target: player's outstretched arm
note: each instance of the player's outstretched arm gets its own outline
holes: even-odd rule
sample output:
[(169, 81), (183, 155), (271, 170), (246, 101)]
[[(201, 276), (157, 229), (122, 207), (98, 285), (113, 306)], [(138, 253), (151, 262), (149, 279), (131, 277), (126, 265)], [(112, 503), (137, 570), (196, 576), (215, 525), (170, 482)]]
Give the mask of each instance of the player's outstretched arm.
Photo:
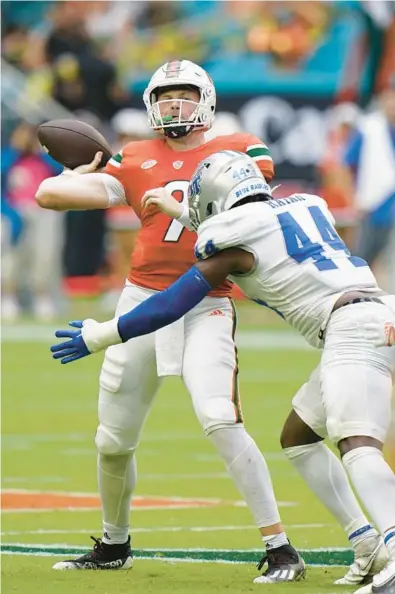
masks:
[(183, 316), (203, 299), (211, 289), (221, 283), (232, 271), (249, 272), (253, 263), (253, 255), (237, 248), (230, 248), (196, 264), (167, 289), (152, 296), (134, 309), (119, 317), (104, 323), (99, 323), (89, 319), (84, 322), (73, 322), (69, 325), (80, 328), (76, 330), (59, 330), (54, 334), (59, 338), (69, 338), (69, 340), (51, 347), (54, 359), (61, 359), (61, 363), (68, 363), (108, 347), (113, 344), (124, 342), (134, 337), (154, 332), (160, 328), (170, 324)]
[[(43, 208), (60, 211), (73, 210), (80, 210), (103, 209), (110, 207), (109, 195), (105, 180), (111, 176), (104, 177), (105, 174), (96, 172), (102, 157), (102, 153), (98, 152), (92, 162), (86, 165), (82, 165), (73, 170), (67, 170), (58, 176), (45, 179), (40, 185), (35, 196), (37, 203)], [(114, 183), (121, 185), (118, 181), (114, 179)]]

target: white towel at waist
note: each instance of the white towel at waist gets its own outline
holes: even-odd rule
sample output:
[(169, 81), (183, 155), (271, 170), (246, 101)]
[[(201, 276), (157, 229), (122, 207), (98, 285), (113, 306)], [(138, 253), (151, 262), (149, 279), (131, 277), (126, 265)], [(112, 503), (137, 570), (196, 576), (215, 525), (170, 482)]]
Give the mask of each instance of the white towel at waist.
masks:
[(157, 372), (159, 377), (168, 376), (181, 376), (182, 371), (184, 348), (184, 317), (165, 327), (160, 329), (155, 332), (155, 346), (157, 366)]

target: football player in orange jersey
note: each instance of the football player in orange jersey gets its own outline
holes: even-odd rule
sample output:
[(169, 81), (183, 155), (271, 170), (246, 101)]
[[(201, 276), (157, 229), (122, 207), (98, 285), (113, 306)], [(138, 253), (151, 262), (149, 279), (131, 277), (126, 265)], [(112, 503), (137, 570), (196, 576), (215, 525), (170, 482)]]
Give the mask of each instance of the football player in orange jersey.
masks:
[[(98, 479), (103, 515), (103, 539), (96, 539), (93, 550), (80, 558), (56, 563), (53, 569), (126, 569), (132, 566), (129, 530), (130, 502), (137, 480), (135, 453), (145, 420), (164, 375), (181, 375), (190, 394), (198, 420), (224, 462), (229, 473), (249, 507), (266, 548), (260, 567), (267, 561), (266, 571), (255, 580), (260, 584), (299, 580), (304, 574), (304, 562), (290, 544), (281, 523), (266, 462), (256, 444), (244, 428), (239, 396), (237, 351), (234, 339), (236, 324), (235, 310), (231, 298), (231, 284), (227, 280), (181, 320), (159, 331), (107, 349), (100, 376), (99, 423), (95, 439), (98, 452)], [(273, 175), (273, 163), (266, 145), (259, 139), (247, 133), (218, 137), (206, 143), (204, 134), (212, 125), (216, 103), (216, 93), (212, 80), (202, 68), (186, 60), (165, 64), (156, 71), (143, 94), (150, 125), (159, 134), (156, 139), (129, 143), (109, 161), (103, 173), (95, 172), (101, 157), (99, 152), (91, 164), (46, 180), (39, 188), (36, 198), (41, 207), (60, 210), (106, 208), (120, 204), (129, 204), (142, 220), (132, 257), (130, 272), (116, 310), (116, 316), (129, 311), (154, 293), (168, 287), (193, 264), (196, 234), (188, 229), (187, 189), (193, 171), (202, 159), (219, 150), (235, 150), (245, 152), (253, 158), (269, 181)], [(178, 220), (172, 219), (155, 205), (174, 196), (181, 204)]]

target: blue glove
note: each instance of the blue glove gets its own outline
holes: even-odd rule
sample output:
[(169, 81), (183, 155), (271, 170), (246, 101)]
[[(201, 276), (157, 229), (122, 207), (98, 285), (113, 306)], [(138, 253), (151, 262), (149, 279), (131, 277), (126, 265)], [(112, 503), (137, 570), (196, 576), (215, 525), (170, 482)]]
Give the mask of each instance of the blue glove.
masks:
[[(91, 354), (85, 343), (80, 330), (57, 330), (54, 335), (58, 338), (69, 338), (70, 340), (62, 343), (56, 344), (50, 347), (54, 359), (61, 359), (61, 364), (67, 364)], [(69, 326), (80, 329), (84, 326), (82, 321), (77, 320), (69, 322)]]

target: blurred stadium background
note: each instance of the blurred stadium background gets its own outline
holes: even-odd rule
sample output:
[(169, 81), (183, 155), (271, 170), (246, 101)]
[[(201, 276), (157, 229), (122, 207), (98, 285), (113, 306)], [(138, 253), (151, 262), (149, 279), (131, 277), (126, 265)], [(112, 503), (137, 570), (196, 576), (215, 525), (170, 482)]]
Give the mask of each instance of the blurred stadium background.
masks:
[[(109, 1), (2, 1), (2, 192), (3, 486), (12, 491), (7, 506), (14, 506), (16, 490), (96, 491), (93, 438), (96, 416), (96, 381), (101, 357), (66, 370), (50, 361), (48, 350), (55, 325), (80, 317), (108, 318), (124, 281), (138, 223), (131, 210), (59, 213), (40, 210), (33, 199), (40, 180), (61, 170), (37, 145), (35, 129), (42, 121), (74, 116), (99, 128), (116, 150), (130, 139), (150, 136), (141, 94), (153, 71), (166, 60), (188, 58), (205, 67), (215, 82), (218, 97), (217, 116), (210, 136), (245, 131), (260, 136), (268, 145), (275, 161), (277, 197), (296, 191), (318, 192), (326, 198), (336, 217), (338, 229), (353, 250), (367, 257), (384, 288), (395, 293), (395, 181), (388, 172), (395, 170), (395, 2), (377, 0), (309, 1)], [(267, 456), (279, 499), (294, 502), (281, 511), (296, 546), (346, 546), (345, 538), (326, 511), (313, 498), (280, 455), (278, 435), (292, 396), (318, 358), (270, 312), (241, 300), (237, 303), (240, 315), (241, 383), (246, 397), (244, 409), (248, 427)], [(165, 385), (145, 431), (140, 457), (141, 479), (138, 492), (158, 495), (238, 499), (238, 495), (199, 430), (183, 387), (173, 380)], [(135, 547), (169, 546), (234, 548), (259, 546), (247, 510), (232, 507), (219, 510), (159, 511), (135, 516)], [(101, 527), (99, 513), (71, 514), (65, 510), (50, 514), (13, 513), (3, 519), (3, 542), (86, 545), (86, 534)], [(13, 579), (12, 590), (25, 593), (28, 574), (30, 592), (53, 592), (53, 580), (47, 585), (49, 560), (20, 565), (9, 561), (7, 576)], [(360, 159), (366, 121), (382, 113), (387, 123), (389, 144), (372, 159)], [(360, 180), (376, 187), (385, 172), (389, 186), (371, 203), (365, 204)], [(210, 591), (188, 566), (184, 586), (196, 580), (196, 592)], [(68, 575), (65, 584), (57, 578), (58, 592), (80, 587)], [(207, 532), (203, 527), (226, 523), (229, 531)], [(237, 592), (250, 578), (240, 571)], [(150, 575), (140, 577), (145, 593)], [(167, 575), (162, 568), (151, 576)]]
[[(72, 295), (101, 295), (100, 306), (106, 314), (112, 310), (127, 269), (129, 255), (138, 223), (132, 212), (116, 209), (110, 212), (69, 213), (65, 215), (41, 211), (34, 205), (34, 192), (43, 177), (59, 173), (59, 166), (38, 151), (34, 129), (40, 122), (59, 117), (74, 117), (87, 121), (103, 132), (116, 149), (129, 139), (149, 136), (141, 94), (152, 72), (166, 60), (183, 57), (201, 64), (211, 74), (218, 92), (217, 120), (210, 136), (243, 130), (260, 136), (269, 146), (276, 166), (276, 183), (281, 183), (277, 196), (304, 190), (322, 193), (333, 209), (340, 230), (352, 247), (359, 251), (357, 227), (363, 218), (350, 168), (344, 154), (367, 113), (377, 108), (377, 99), (386, 89), (395, 88), (395, 22), (393, 1), (363, 0), (289, 2), (273, 1), (112, 1), (2, 1), (2, 136), (3, 320), (12, 321), (24, 313), (46, 321), (67, 310), (67, 298)], [(370, 256), (383, 283), (395, 290), (387, 248), (391, 243), (388, 228), (383, 243)]]

